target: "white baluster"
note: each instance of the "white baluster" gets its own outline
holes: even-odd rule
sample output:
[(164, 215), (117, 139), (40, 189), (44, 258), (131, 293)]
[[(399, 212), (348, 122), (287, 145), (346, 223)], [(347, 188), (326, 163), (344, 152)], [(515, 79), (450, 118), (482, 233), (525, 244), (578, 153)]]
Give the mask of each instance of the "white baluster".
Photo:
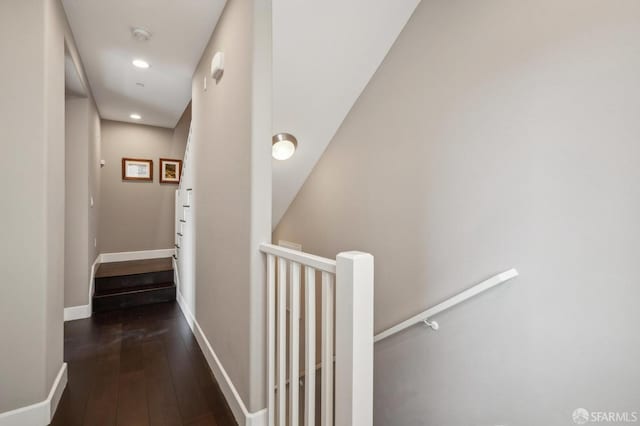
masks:
[(277, 360), (278, 368), (278, 426), (286, 426), (286, 342), (286, 306), (287, 260), (278, 257), (278, 325), (277, 323), (278, 330), (277, 334), (278, 346)]
[(315, 378), (316, 372), (315, 368), (316, 360), (316, 347), (315, 343), (316, 335), (316, 317), (315, 279), (316, 269), (309, 267), (305, 267), (305, 366), (305, 405), (304, 426), (315, 426)]
[(277, 313), (275, 294), (276, 285), (275, 276), (275, 256), (270, 254), (267, 257), (267, 331), (267, 368), (268, 376), (267, 380), (268, 398), (268, 426), (275, 426), (275, 372), (276, 368), (275, 359), (275, 338), (276, 332), (275, 327), (276, 311)]
[(333, 426), (333, 402), (334, 398), (333, 373), (333, 354), (334, 332), (334, 294), (335, 292), (333, 275), (323, 271), (322, 276), (322, 352), (321, 387), (321, 426)]
[(291, 285), (290, 302), (290, 315), (289, 319), (290, 329), (289, 338), (290, 342), (289, 371), (289, 392), (290, 398), (289, 402), (290, 426), (298, 426), (299, 422), (299, 341), (300, 299), (300, 264), (296, 262), (292, 262), (291, 267), (291, 276), (290, 281)]

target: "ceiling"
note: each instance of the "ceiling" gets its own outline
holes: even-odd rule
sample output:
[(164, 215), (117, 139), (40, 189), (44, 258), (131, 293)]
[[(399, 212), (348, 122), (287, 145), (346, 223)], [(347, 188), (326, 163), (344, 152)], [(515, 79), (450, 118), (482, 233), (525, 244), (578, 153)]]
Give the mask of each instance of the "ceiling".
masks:
[[(319, 1), (273, 0), (273, 133), (288, 132), (298, 137), (298, 148), (291, 160), (273, 162), (273, 226), (278, 223), (350, 110), (404, 27), (420, 0), (325, 0)], [(67, 0), (62, 0), (101, 118), (174, 128), (190, 99), (192, 75), (222, 11), (226, 0)], [(131, 34), (132, 27), (143, 27), (153, 35), (149, 41), (138, 41)], [(144, 59), (152, 65), (149, 69), (143, 70), (133, 67), (132, 59)], [(141, 114), (142, 120), (133, 120), (128, 116), (133, 113)]]
[(277, 224), (310, 173), (358, 97), (362, 92), (410, 17), (420, 0), (325, 0), (319, 1), (273, 0), (273, 132), (289, 132), (298, 139), (298, 147), (293, 157), (286, 161), (273, 160), (273, 226)]
[[(62, 0), (101, 118), (173, 128), (176, 124), (191, 98), (191, 81), (193, 73), (210, 38), (226, 0)], [(153, 37), (148, 41), (139, 41), (133, 38), (131, 31), (132, 27), (142, 27), (150, 31)], [(152, 65), (144, 71), (134, 67), (131, 61), (136, 58), (144, 59)], [(143, 119), (135, 121), (128, 117), (132, 113), (139, 113)], [(142, 83), (144, 88), (136, 84)]]

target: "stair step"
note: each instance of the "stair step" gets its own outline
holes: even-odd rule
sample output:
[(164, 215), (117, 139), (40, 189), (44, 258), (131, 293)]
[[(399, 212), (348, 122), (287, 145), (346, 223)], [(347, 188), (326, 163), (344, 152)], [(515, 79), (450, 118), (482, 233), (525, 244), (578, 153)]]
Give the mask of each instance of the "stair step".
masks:
[(96, 292), (93, 297), (93, 312), (101, 312), (151, 304), (174, 301), (176, 298), (176, 286), (172, 281), (165, 283), (158, 283), (129, 288), (125, 290), (119, 289), (111, 289), (100, 292)]
[(101, 264), (96, 273), (95, 282), (95, 289), (96, 293), (103, 293), (115, 290), (124, 290), (143, 286), (173, 282), (174, 275), (171, 257), (162, 259), (152, 259)]
[(156, 283), (145, 285), (141, 285), (133, 287), (123, 289), (119, 288), (108, 289), (94, 292), (94, 297), (98, 298), (108, 296), (122, 294), (130, 294), (138, 292), (156, 289), (168, 287), (175, 285), (173, 282), (164, 282), (162, 283)]
[(129, 275), (150, 272), (164, 271), (172, 269), (171, 257), (165, 257), (167, 258), (146, 259), (140, 260), (113, 262), (105, 263), (101, 264), (96, 272), (96, 278), (116, 276)]

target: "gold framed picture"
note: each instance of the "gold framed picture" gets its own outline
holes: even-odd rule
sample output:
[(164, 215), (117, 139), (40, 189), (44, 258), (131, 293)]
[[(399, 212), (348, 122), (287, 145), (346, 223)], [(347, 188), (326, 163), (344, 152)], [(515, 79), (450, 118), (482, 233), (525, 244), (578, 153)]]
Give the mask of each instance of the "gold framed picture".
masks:
[(180, 181), (182, 165), (182, 160), (168, 159), (160, 158), (160, 183), (169, 183), (178, 184)]
[(126, 158), (122, 158), (122, 180), (141, 181), (153, 181), (153, 161), (145, 159)]

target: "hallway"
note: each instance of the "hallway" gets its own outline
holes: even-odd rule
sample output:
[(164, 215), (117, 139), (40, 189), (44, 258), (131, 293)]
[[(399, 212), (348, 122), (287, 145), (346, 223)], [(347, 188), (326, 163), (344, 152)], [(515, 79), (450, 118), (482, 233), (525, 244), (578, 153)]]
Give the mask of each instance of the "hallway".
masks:
[(141, 425), (198, 425), (229, 426), (236, 424), (223, 396), (189, 327), (176, 303), (165, 303), (97, 314), (93, 318), (65, 323), (64, 338), (64, 358), (68, 365), (68, 377), (69, 381), (51, 425), (55, 426), (106, 425), (136, 426)]

